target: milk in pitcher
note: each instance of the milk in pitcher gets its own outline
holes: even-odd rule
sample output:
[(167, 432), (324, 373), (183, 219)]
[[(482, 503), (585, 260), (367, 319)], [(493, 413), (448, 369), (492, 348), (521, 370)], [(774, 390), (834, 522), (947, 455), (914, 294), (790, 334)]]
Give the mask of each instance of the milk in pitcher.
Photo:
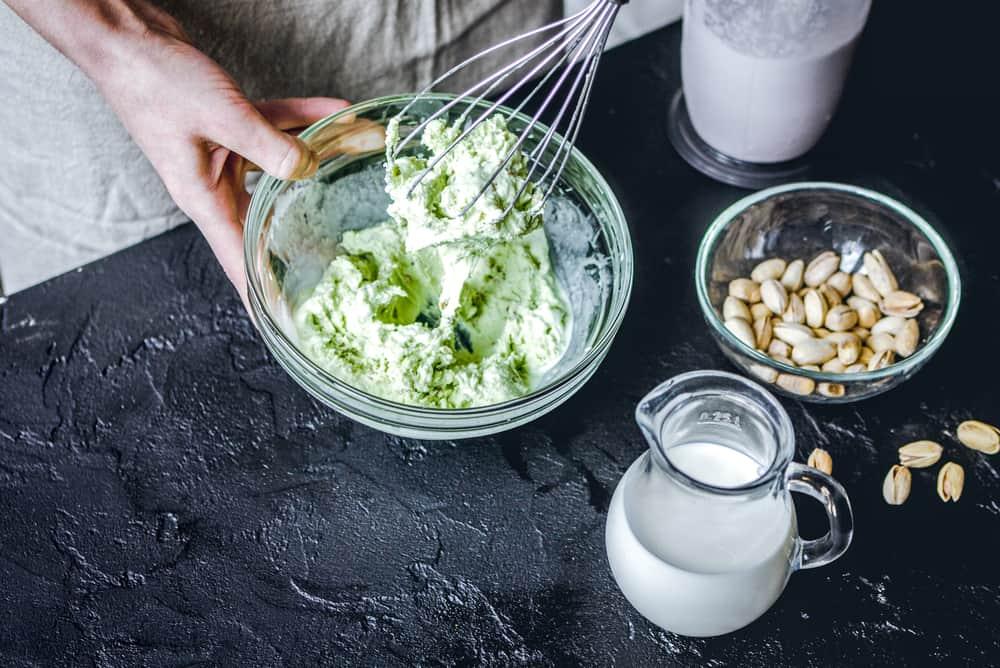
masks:
[[(658, 387), (640, 403), (636, 417), (651, 447), (625, 473), (613, 494), (606, 525), (606, 549), (613, 576), (626, 598), (643, 616), (664, 629), (689, 636), (713, 636), (734, 631), (757, 619), (777, 601), (793, 571), (829, 563), (847, 549), (853, 532), (850, 505), (841, 487), (824, 473), (791, 462), (795, 438), (787, 414), (771, 394), (750, 380), (715, 371), (684, 374)], [(804, 492), (825, 502), (832, 530), (820, 540), (800, 540), (790, 491)]]
[[(631, 604), (655, 624), (683, 635), (712, 636), (735, 630), (756, 619), (777, 600), (787, 581), (794, 542), (794, 507), (783, 499), (769, 496), (753, 503), (752, 507), (738, 508), (733, 505), (698, 504), (698, 495), (665, 483), (660, 490), (663, 500), (661, 509), (644, 520), (630, 522), (623, 479), (610, 505), (606, 531), (607, 549), (614, 576)], [(759, 464), (743, 454), (715, 443), (691, 443), (671, 449), (672, 460), (687, 474), (712, 484), (737, 486), (751, 482), (759, 476)], [(649, 465), (648, 454), (636, 461), (625, 475), (633, 483), (636, 469)]]

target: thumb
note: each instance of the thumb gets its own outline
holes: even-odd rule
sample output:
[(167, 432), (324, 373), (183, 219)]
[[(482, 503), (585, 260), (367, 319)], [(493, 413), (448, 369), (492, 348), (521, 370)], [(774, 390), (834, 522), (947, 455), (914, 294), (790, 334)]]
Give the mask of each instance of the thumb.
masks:
[(265, 172), (279, 179), (303, 179), (312, 176), (318, 168), (319, 160), (313, 150), (299, 138), (281, 131), (269, 122), (249, 101), (242, 100), (227, 114), (222, 114), (214, 136), (209, 138), (259, 166)]

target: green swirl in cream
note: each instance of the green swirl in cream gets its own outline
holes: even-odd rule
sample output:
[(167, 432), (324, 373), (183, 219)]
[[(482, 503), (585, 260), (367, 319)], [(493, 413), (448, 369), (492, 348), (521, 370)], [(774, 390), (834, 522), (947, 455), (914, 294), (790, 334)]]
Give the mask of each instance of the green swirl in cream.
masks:
[[(413, 179), (458, 136), (459, 127), (436, 121), (428, 125), (421, 140), (430, 157), (406, 157), (387, 161), (386, 189), (391, 199), (388, 221), (364, 230), (344, 232), (337, 253), (309, 297), (296, 309), (295, 318), (302, 346), (314, 360), (347, 383), (372, 394), (404, 404), (443, 408), (462, 408), (498, 403), (527, 394), (561, 357), (567, 345), (570, 314), (550, 263), (548, 242), (542, 225), (541, 194), (529, 183), (507, 216), (500, 217), (525, 183), (527, 158), (519, 150), (480, 200), (463, 216), (463, 212), (517, 141), (500, 115), (488, 119), (446, 155), (407, 198)], [(394, 120), (387, 129), (389, 151), (398, 138)]]

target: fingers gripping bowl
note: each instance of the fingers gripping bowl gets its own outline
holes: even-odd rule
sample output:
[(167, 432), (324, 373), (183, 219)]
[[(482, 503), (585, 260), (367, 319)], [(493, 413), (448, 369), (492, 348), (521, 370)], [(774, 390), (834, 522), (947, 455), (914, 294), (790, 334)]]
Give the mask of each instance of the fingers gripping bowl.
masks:
[[(294, 322), (293, 314), (323, 277), (324, 269), (338, 253), (343, 232), (369, 228), (384, 222), (389, 201), (383, 189), (385, 125), (412, 101), (412, 96), (397, 96), (363, 102), (315, 124), (300, 136), (320, 154), (321, 168), (313, 180), (295, 184), (264, 176), (254, 193), (245, 229), (245, 257), (251, 312), (269, 349), (294, 380), (322, 402), (359, 422), (396, 435), (435, 439), (459, 438), (495, 433), (529, 422), (563, 403), (591, 377), (607, 353), (624, 316), (633, 281), (633, 249), (624, 215), (608, 185), (586, 158), (574, 149), (558, 189), (545, 207), (545, 231), (549, 241), (551, 262), (571, 313), (567, 348), (560, 360), (524, 396), (487, 406), (451, 409), (421, 407), (395, 402), (359, 389), (330, 372), (308, 354)], [(443, 95), (422, 98), (400, 122), (403, 134), (454, 98)], [(528, 153), (542, 141), (547, 128), (539, 126), (530, 133), (524, 147)], [(508, 125), (518, 134), (531, 119), (515, 114)], [(408, 147), (404, 154), (419, 150), (417, 146)]]

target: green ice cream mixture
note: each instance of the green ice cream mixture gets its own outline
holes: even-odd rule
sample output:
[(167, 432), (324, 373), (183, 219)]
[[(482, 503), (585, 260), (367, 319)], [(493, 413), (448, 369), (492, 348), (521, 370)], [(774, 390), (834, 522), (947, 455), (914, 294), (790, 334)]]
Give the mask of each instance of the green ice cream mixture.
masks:
[[(450, 150), (446, 151), (462, 134), (462, 124), (449, 125), (440, 119), (429, 123), (423, 134), (422, 143), (430, 150), (431, 158), (403, 157), (387, 162), (387, 191), (392, 199), (388, 213), (406, 229), (406, 248), (413, 250), (459, 240), (510, 241), (540, 227), (542, 223), (542, 194), (528, 181), (528, 158), (516, 145), (519, 137), (508, 130), (504, 116), (496, 115), (485, 120)], [(387, 145), (391, 147), (398, 142), (398, 121), (394, 119), (387, 130)], [(410, 191), (415, 179), (443, 153), (444, 158)], [(490, 179), (512, 151), (513, 157), (490, 182)], [(489, 185), (481, 197), (476, 199), (488, 181)]]
[[(490, 194), (463, 217), (461, 213), (517, 141), (499, 115), (488, 120), (446, 156), (409, 199), (405, 196), (411, 180), (450, 145), (460, 129), (441, 123), (430, 123), (421, 140), (431, 155), (430, 159), (406, 158), (387, 162), (386, 189), (392, 199), (389, 221), (367, 229), (344, 232), (338, 251), (310, 296), (296, 310), (295, 317), (302, 347), (315, 361), (348, 384), (375, 395), (404, 404), (443, 408), (463, 408), (499, 403), (528, 393), (565, 352), (569, 333), (569, 311), (551, 266), (547, 238), (541, 226), (540, 197), (530, 185), (509, 216), (497, 219), (526, 181), (525, 156), (521, 153), (505, 167)], [(397, 138), (394, 124), (390, 124), (387, 143), (390, 151)]]

